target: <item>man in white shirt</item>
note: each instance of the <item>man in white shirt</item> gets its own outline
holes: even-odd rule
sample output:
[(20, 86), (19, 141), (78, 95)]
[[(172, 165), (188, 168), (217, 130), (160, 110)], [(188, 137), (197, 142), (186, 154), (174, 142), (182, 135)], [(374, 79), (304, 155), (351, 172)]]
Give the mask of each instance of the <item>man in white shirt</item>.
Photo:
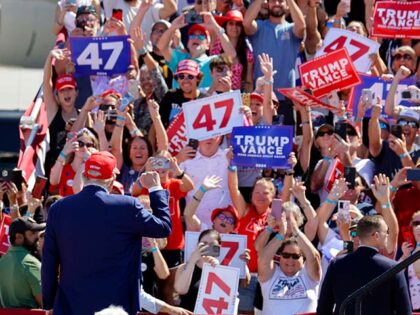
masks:
[(192, 199), (196, 191), (204, 188), (200, 186), (206, 176), (215, 175), (223, 179), (219, 184), (222, 187), (206, 192), (206, 193), (200, 202), (197, 208), (196, 213), (202, 223), (201, 228), (203, 230), (210, 228), (212, 226), (211, 215), (212, 211), (216, 208), (226, 207), (227, 205), (232, 204), (228, 190), (227, 169), (229, 162), (224, 151), (218, 147), (222, 137), (217, 137), (206, 140), (200, 141), (195, 157), (184, 161), (179, 165), (182, 170), (190, 176), (193, 181), (195, 188), (188, 193), (186, 200), (188, 202)]

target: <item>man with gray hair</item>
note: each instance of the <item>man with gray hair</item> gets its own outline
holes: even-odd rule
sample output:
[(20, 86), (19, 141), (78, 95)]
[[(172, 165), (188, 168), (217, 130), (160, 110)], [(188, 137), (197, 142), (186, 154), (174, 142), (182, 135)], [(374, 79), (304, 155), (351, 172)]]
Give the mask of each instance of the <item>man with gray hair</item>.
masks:
[(171, 229), (171, 220), (168, 204), (168, 192), (162, 189), (157, 172), (146, 172), (140, 176), (141, 185), (149, 190), (152, 213), (146, 211), (135, 197), (109, 194), (110, 189), (118, 171), (115, 157), (110, 152), (98, 152), (92, 154), (86, 162), (84, 170), (85, 186), (80, 193), (58, 201), (50, 208), (43, 250), (43, 261), (41, 273), (42, 281), (43, 305), (46, 310), (54, 309), (54, 314), (65, 314), (90, 315), (112, 304), (120, 306), (131, 315), (136, 313), (140, 308), (139, 297), (141, 272), (140, 268), (141, 237), (163, 238), (169, 236)]

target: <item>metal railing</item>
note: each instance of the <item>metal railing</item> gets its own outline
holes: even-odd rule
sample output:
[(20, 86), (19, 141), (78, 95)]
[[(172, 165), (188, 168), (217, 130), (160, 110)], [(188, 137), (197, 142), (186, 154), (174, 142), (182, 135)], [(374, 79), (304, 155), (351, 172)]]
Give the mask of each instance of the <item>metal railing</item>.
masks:
[(398, 273), (406, 268), (411, 264), (420, 259), (420, 251), (418, 251), (403, 261), (399, 263), (376, 278), (372, 280), (362, 287), (347, 297), (342, 303), (339, 311), (339, 315), (346, 315), (346, 309), (351, 301), (355, 299), (355, 315), (362, 315), (362, 304), (364, 296), (374, 289), (382, 284)]

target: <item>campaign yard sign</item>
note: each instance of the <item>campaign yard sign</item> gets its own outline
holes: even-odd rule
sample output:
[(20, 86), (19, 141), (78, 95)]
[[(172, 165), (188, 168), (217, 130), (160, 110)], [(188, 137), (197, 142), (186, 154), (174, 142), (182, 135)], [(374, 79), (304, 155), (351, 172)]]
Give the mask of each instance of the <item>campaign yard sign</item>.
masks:
[(234, 154), (233, 164), (236, 165), (263, 168), (271, 167), (272, 168), (291, 168), (287, 161), (292, 150), (293, 146), (293, 126), (249, 126), (247, 127), (235, 127), (232, 132), (231, 140)]
[(300, 66), (299, 69), (303, 86), (309, 88), (315, 97), (320, 97), (334, 91), (339, 91), (353, 86), (360, 83), (360, 80), (355, 68), (345, 48), (341, 48), (332, 52), (316, 58), (305, 63)]
[(235, 91), (219, 94), (208, 97), (195, 100), (189, 102), (183, 103), (183, 107), (186, 129), (188, 138), (200, 140), (205, 140), (214, 137), (227, 134), (231, 132), (233, 127), (239, 126), (243, 126), (244, 122), (242, 113), (240, 112), (240, 108), (242, 105), (242, 98), (239, 90), (235, 90)]
[(420, 38), (420, 1), (401, 2), (399, 1), (377, 1), (374, 10), (372, 35), (375, 36), (389, 38)]
[(202, 275), (195, 305), (194, 314), (232, 315), (237, 313), (236, 307), (237, 307), (236, 299), (239, 282), (239, 269), (232, 267), (222, 266), (218, 265), (214, 267), (207, 263), (203, 264)]
[[(222, 242), (221, 244), (220, 255), (217, 259), (218, 259), (221, 265), (229, 266), (239, 268), (240, 272), (240, 278), (243, 279), (246, 277), (246, 273), (245, 268), (246, 264), (244, 260), (240, 259), (240, 255), (244, 253), (247, 246), (247, 235), (231, 234), (220, 234)], [(186, 231), (185, 236), (184, 261), (188, 261), (193, 251), (197, 248), (198, 240), (200, 232)]]
[(278, 91), (290, 99), (297, 102), (298, 103), (303, 106), (308, 106), (316, 108), (324, 108), (330, 110), (336, 110), (337, 108), (324, 102), (323, 102), (317, 98), (306, 92), (302, 89), (302, 88), (299, 87), (295, 88), (279, 88)]
[(336, 28), (331, 28), (328, 32), (323, 42), (323, 46), (316, 52), (315, 57), (318, 57), (345, 47), (355, 67), (358, 72), (366, 72), (371, 68), (372, 61), (368, 56), (377, 52), (380, 45), (376, 42), (370, 39), (369, 38), (347, 30)]
[(131, 48), (128, 40), (130, 36), (110, 36), (108, 37), (70, 37), (71, 53), (71, 57), (76, 69), (76, 75), (103, 75), (124, 74), (126, 73), (131, 62)]
[(169, 126), (167, 130), (168, 142), (169, 140), (168, 147), (168, 151), (173, 155), (171, 156), (176, 156), (180, 150), (186, 146), (188, 142), (186, 135), (186, 130), (184, 116), (184, 114), (181, 110), (174, 119)]
[[(386, 116), (385, 111), (384, 113), (386, 97), (391, 85), (392, 81), (382, 79), (382, 78), (374, 76), (370, 76), (365, 74), (360, 74), (361, 84), (354, 88), (350, 98), (350, 105), (349, 110), (353, 111), (353, 116), (357, 117), (358, 102), (359, 102), (363, 89), (368, 89), (372, 91), (372, 98), (375, 103), (378, 95), (382, 100), (383, 110), (382, 114)], [(409, 85), (415, 85), (415, 78), (411, 78), (405, 79), (399, 82), (397, 89), (395, 100), (395, 105), (412, 106), (414, 104), (402, 98), (402, 91), (406, 90)], [(371, 109), (368, 109), (365, 114), (365, 117), (371, 117)]]

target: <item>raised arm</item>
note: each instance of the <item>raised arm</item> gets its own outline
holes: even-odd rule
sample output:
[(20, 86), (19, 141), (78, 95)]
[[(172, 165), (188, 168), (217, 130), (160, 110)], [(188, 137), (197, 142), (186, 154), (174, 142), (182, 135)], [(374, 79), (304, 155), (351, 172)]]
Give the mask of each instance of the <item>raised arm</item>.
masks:
[(47, 57), (44, 65), (43, 78), (43, 97), (46, 108), (48, 122), (48, 126), (51, 123), (56, 114), (58, 110), (58, 105), (54, 93), (52, 78), (53, 75), (52, 62), (54, 58), (58, 60), (65, 60), (65, 51), (58, 49), (54, 49), (50, 51)]
[(172, 57), (172, 48), (170, 47), (170, 43), (173, 36), (177, 29), (179, 29), (185, 26), (186, 25), (185, 20), (185, 15), (181, 15), (176, 18), (173, 21), (170, 27), (164, 32), (159, 40), (158, 45), (157, 43), (158, 48), (168, 63), (171, 61)]
[(75, 136), (71, 139), (67, 140), (67, 141), (59, 155), (54, 165), (51, 170), (49, 180), (51, 185), (55, 186), (59, 184), (60, 182), (62, 172), (63, 168), (66, 163), (66, 159), (68, 155), (78, 149), (78, 147), (77, 136)]
[(205, 192), (218, 188), (222, 188), (219, 184), (222, 180), (220, 177), (213, 175), (211, 176), (206, 176), (201, 186), (205, 189), (198, 189), (195, 193), (192, 198), (186, 206), (184, 212), (184, 216), (186, 223), (187, 231), (201, 231), (201, 222), (196, 214), (196, 210), (202, 199), (205, 193)]
[[(229, 166), (228, 169), (228, 187), (230, 196), (234, 206), (237, 210), (239, 215), (239, 219), (246, 215), (247, 211), (248, 211), (246, 202), (244, 198), (239, 190), (238, 178), (237, 173), (237, 167), (235, 166)], [(227, 154), (228, 161), (229, 160), (233, 159), (233, 151), (231, 148)]]
[(395, 99), (398, 86), (401, 80), (402, 80), (410, 75), (410, 70), (404, 66), (401, 66), (398, 70), (393, 80), (387, 95), (385, 103), (385, 113), (390, 116), (397, 116), (401, 110), (403, 108), (399, 107), (401, 106), (395, 105)]
[(300, 113), (302, 124), (302, 143), (298, 153), (300, 165), (303, 171), (305, 172), (308, 170), (310, 162), (312, 145), (313, 145), (314, 137), (312, 125), (311, 109), (310, 106), (301, 106), (295, 102), (295, 109)]
[(279, 231), (276, 235), (265, 247), (260, 250), (258, 257), (258, 274), (260, 282), (265, 282), (269, 280), (273, 276), (275, 268), (273, 258), (277, 251), (279, 249), (283, 242), (286, 229), (286, 220), (284, 216), (282, 216), (281, 222), (279, 225)]
[(319, 6), (319, 2), (316, 0), (309, 0), (308, 4), (308, 8), (306, 16), (306, 32), (305, 45), (306, 51), (310, 54), (315, 54), (318, 46), (321, 42), (321, 35), (318, 30), (318, 22), (317, 9)]
[(396, 250), (397, 246), (399, 229), (397, 219), (390, 200), (389, 179), (386, 175), (382, 174), (374, 176), (374, 183), (371, 187), (372, 191), (374, 195), (381, 207), (381, 213), (389, 229), (389, 233), (387, 241), (386, 248), (388, 254), (392, 254)]
[(220, 26), (218, 25), (213, 16), (210, 12), (202, 12), (201, 15), (203, 16), (204, 24), (205, 28), (214, 33), (219, 39), (224, 52), (223, 55), (227, 57), (229, 57), (233, 59), (236, 57), (236, 51), (229, 39), (229, 37), (225, 34), (225, 30)]
[(168, 146), (168, 138), (167, 134), (160, 117), (159, 110), (159, 106), (156, 101), (149, 99), (147, 102), (150, 115), (153, 123), (153, 127), (155, 131), (156, 135), (156, 136), (157, 151), (166, 150)]
[(377, 102), (372, 107), (372, 111), (368, 126), (369, 146), (369, 150), (370, 154), (374, 157), (378, 156), (382, 150), (382, 144), (381, 133), (379, 123), (379, 117), (382, 111), (382, 104), (381, 99), (377, 96)]
[(263, 74), (264, 79), (263, 80), (264, 84), (263, 91), (263, 116), (264, 120), (267, 125), (272, 125), (272, 122), (274, 113), (274, 109), (272, 101), (273, 82), (273, 59), (267, 54), (264, 53), (258, 56), (261, 71)]
[(100, 98), (93, 96), (91, 96), (87, 98), (85, 103), (80, 111), (78, 116), (75, 122), (73, 123), (71, 131), (76, 132), (85, 127), (89, 114), (93, 109), (99, 106), (101, 102), (102, 102)]
[(296, 182), (291, 190), (294, 196), (298, 201), (303, 211), (307, 221), (304, 227), (304, 232), (310, 241), (314, 239), (317, 233), (318, 227), (318, 220), (317, 215), (309, 200), (305, 196), (306, 188), (303, 182)]
[(294, 0), (286, 0), (287, 3), (289, 7), (290, 13), (291, 16), (294, 23), (294, 26), (293, 31), (296, 37), (300, 38), (304, 38), (306, 26), (305, 19), (302, 12), (297, 4)]
[(300, 248), (304, 254), (306, 259), (305, 264), (307, 270), (309, 275), (313, 281), (320, 281), (321, 275), (320, 255), (316, 248), (312, 245), (311, 241), (307, 238), (305, 234), (299, 230), (295, 219), (293, 213), (287, 212), (287, 220), (291, 230), (294, 234), (296, 236), (297, 242)]
[(256, 33), (258, 29), (257, 23), (255, 20), (257, 17), (262, 5), (264, 2), (264, 0), (254, 0), (248, 8), (246, 12), (244, 17), (243, 24), (245, 32), (248, 36), (250, 36)]
[(173, 0), (162, 0), (163, 7), (159, 10), (159, 18), (162, 19), (169, 19), (177, 10), (177, 1)]

